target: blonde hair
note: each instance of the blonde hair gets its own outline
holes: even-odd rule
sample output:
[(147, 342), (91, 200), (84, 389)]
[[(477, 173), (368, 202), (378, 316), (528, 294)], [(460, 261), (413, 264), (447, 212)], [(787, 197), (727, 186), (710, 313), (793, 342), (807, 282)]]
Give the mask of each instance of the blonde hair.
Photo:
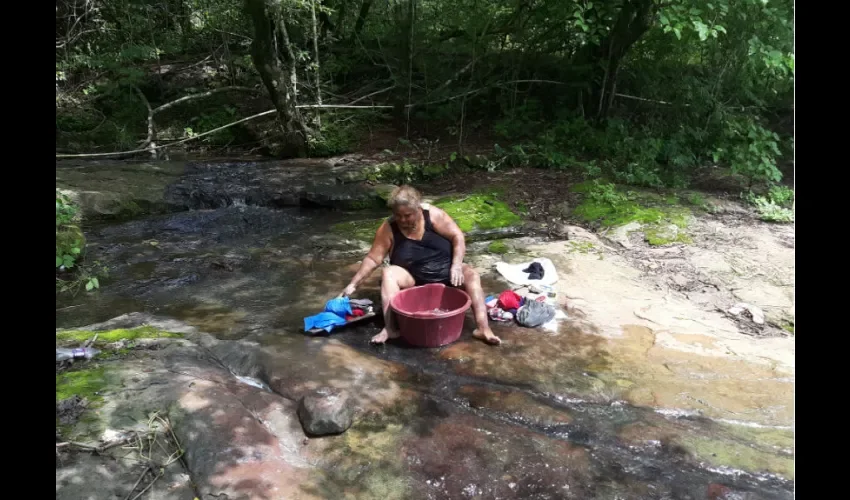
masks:
[(421, 195), (418, 190), (408, 185), (402, 185), (393, 189), (389, 196), (387, 204), (389, 208), (394, 210), (401, 206), (409, 206), (415, 208), (421, 207)]

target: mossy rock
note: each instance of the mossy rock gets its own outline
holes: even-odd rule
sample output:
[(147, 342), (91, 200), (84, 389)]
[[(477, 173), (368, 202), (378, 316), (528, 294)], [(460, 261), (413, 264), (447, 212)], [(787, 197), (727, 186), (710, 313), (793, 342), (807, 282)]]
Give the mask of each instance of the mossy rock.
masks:
[(502, 240), (493, 240), (488, 246), (488, 251), (491, 253), (501, 255), (507, 254), (510, 250), (507, 244)]
[(56, 402), (76, 395), (87, 399), (91, 402), (95, 402), (102, 401), (101, 391), (108, 385), (108, 381), (105, 370), (102, 366), (93, 366), (95, 367), (79, 370), (62, 372), (56, 375)]
[(480, 193), (462, 197), (448, 197), (437, 200), (434, 205), (446, 211), (454, 220), (463, 232), (467, 232), (477, 229), (495, 229), (513, 226), (522, 223), (522, 218), (511, 210), (509, 206), (498, 198), (498, 193)]
[(331, 232), (338, 235), (346, 238), (364, 241), (369, 243), (373, 242), (377, 231), (385, 219), (375, 219), (352, 221), (334, 224), (330, 228)]
[[(575, 216), (587, 222), (598, 222), (604, 227), (621, 227), (633, 223), (642, 225), (646, 241), (651, 245), (655, 246), (673, 243), (692, 243), (691, 239), (684, 231), (688, 226), (692, 214), (689, 208), (679, 206), (680, 200), (674, 195), (663, 196), (653, 193), (630, 193), (618, 195), (621, 199), (617, 202), (604, 201), (587, 196), (573, 212)], [(592, 183), (585, 183), (588, 190), (592, 187)]]
[(633, 222), (648, 224), (660, 222), (665, 218), (665, 214), (661, 209), (650, 207), (644, 207), (632, 201), (627, 201), (615, 205), (586, 199), (573, 211), (574, 215), (587, 222), (599, 221), (605, 227), (621, 226)]
[(395, 185), (391, 184), (379, 184), (372, 187), (377, 197), (381, 199), (385, 203), (387, 203), (392, 192), (396, 187)]
[[(769, 473), (778, 475), (790, 480), (794, 480), (794, 455), (788, 455), (764, 449), (757, 445), (737, 440), (729, 440), (699, 436), (689, 436), (681, 438), (679, 444), (693, 455), (697, 459), (718, 467), (729, 467), (753, 473)], [(760, 441), (765, 438), (758, 438)]]
[(63, 331), (56, 334), (56, 342), (62, 345), (79, 345), (91, 339), (96, 335), (98, 336), (94, 346), (101, 346), (123, 340), (130, 341), (142, 339), (175, 338), (182, 338), (183, 334), (163, 331), (150, 326), (141, 326), (130, 329), (119, 329), (97, 332), (85, 330), (73, 330)]
[(88, 163), (71, 167), (59, 166), (56, 170), (56, 187), (80, 207), (83, 219), (116, 219), (123, 220), (151, 213), (162, 213), (173, 209), (165, 198), (167, 187), (178, 179), (185, 169), (185, 163), (179, 162), (134, 163), (120, 162), (104, 162), (102, 163)]

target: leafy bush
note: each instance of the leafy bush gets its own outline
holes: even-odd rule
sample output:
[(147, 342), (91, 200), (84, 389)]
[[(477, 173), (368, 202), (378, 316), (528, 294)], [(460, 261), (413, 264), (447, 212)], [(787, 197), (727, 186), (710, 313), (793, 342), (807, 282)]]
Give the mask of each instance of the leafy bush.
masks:
[(509, 165), (560, 169), (577, 171), (589, 178), (598, 177), (604, 174), (621, 183), (649, 187), (686, 187), (689, 173), (700, 161), (694, 150), (694, 135), (681, 130), (665, 138), (663, 130), (655, 130), (645, 127), (633, 127), (623, 120), (611, 119), (603, 127), (597, 128), (581, 117), (566, 118), (541, 128), (524, 114), (514, 114), (512, 118), (506, 118), (497, 123), (495, 131), (509, 139), (512, 132), (523, 131), (520, 136), (529, 138), (507, 150), (499, 147), (494, 148), (497, 157), (506, 158)]
[[(184, 129), (184, 133), (185, 137), (193, 137), (199, 134), (224, 126), (237, 120), (236, 113), (236, 109), (232, 106), (225, 106), (210, 112), (203, 112), (189, 120), (191, 126)], [(236, 137), (233, 126), (203, 137), (201, 141), (216, 145), (225, 145), (232, 142)]]
[(69, 198), (57, 189), (56, 194), (56, 270), (57, 274), (56, 283), (56, 291), (61, 292), (75, 292), (83, 285), (87, 291), (100, 288), (99, 277), (106, 275), (106, 268), (98, 263), (89, 266), (81, 265), (84, 258), (85, 239), (79, 225), (80, 219), (80, 214), (78, 209)]
[(320, 134), (310, 137), (308, 143), (310, 155), (319, 157), (330, 156), (346, 153), (350, 151), (356, 146), (359, 133), (359, 128), (358, 124), (350, 122), (343, 122), (332, 115), (324, 118), (323, 120)]
[(776, 165), (776, 158), (780, 156), (779, 143), (780, 139), (778, 134), (764, 127), (751, 117), (729, 119), (723, 133), (721, 145), (713, 152), (714, 162), (728, 162), (733, 172), (743, 175), (749, 179), (751, 184), (756, 181), (777, 182), (781, 180), (782, 175)]
[(417, 164), (411, 163), (408, 159), (404, 159), (402, 163), (388, 163), (377, 165), (366, 170), (368, 180), (375, 182), (380, 182), (399, 185), (431, 180), (439, 177), (448, 172), (450, 168), (448, 164)]
[(768, 192), (768, 198), (775, 204), (784, 207), (791, 206), (795, 198), (795, 194), (793, 190), (785, 186), (779, 185), (773, 185)]
[(84, 241), (83, 237), (78, 225), (78, 210), (64, 194), (57, 190), (56, 193), (56, 268), (67, 269), (72, 269), (81, 257)]
[(595, 179), (586, 193), (587, 198), (596, 203), (610, 205), (615, 208), (623, 204), (628, 201), (627, 195), (619, 192), (613, 183), (599, 182), (601, 181)]
[(762, 220), (770, 222), (781, 222), (786, 223), (794, 222), (794, 210), (783, 207), (764, 197), (754, 197), (753, 202), (758, 213)]
[(760, 196), (750, 192), (743, 196), (745, 200), (754, 206), (759, 215), (760, 219), (770, 222), (794, 222), (794, 211), (792, 207), (794, 198), (794, 191), (782, 185), (773, 185), (769, 190), (765, 196)]

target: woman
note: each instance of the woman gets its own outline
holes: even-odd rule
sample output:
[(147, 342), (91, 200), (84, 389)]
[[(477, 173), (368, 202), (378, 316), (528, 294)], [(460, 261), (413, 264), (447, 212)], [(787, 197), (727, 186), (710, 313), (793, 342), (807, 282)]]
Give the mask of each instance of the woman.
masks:
[(343, 292), (346, 297), (353, 294), (359, 284), (371, 274), (389, 253), (391, 265), (383, 269), (381, 289), (385, 328), (370, 340), (374, 343), (382, 343), (399, 335), (395, 330), (390, 313), (390, 301), (400, 290), (429, 283), (441, 283), (451, 286), (464, 288), (470, 296), (477, 326), (472, 335), (494, 346), (502, 343), (490, 328), (480, 278), (477, 272), (463, 262), (465, 243), (463, 233), (451, 217), (442, 210), (422, 203), (420, 193), (412, 187), (404, 185), (393, 190), (387, 203), (393, 214), (377, 231), (372, 247), (357, 272)]

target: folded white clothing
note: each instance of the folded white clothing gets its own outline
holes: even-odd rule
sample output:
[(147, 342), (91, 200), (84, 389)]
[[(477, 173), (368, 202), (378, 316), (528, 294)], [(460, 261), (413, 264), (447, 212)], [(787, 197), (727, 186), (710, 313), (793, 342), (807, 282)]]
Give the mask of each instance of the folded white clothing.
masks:
[[(520, 264), (510, 264), (503, 262), (498, 262), (495, 267), (498, 272), (509, 281), (517, 285), (537, 285), (548, 286), (558, 282), (558, 277), (557, 272), (551, 260), (547, 258), (537, 258), (532, 261)], [(539, 262), (543, 268), (544, 272), (542, 279), (536, 280), (532, 280), (528, 279), (529, 273), (522, 271), (528, 268), (532, 262)]]

